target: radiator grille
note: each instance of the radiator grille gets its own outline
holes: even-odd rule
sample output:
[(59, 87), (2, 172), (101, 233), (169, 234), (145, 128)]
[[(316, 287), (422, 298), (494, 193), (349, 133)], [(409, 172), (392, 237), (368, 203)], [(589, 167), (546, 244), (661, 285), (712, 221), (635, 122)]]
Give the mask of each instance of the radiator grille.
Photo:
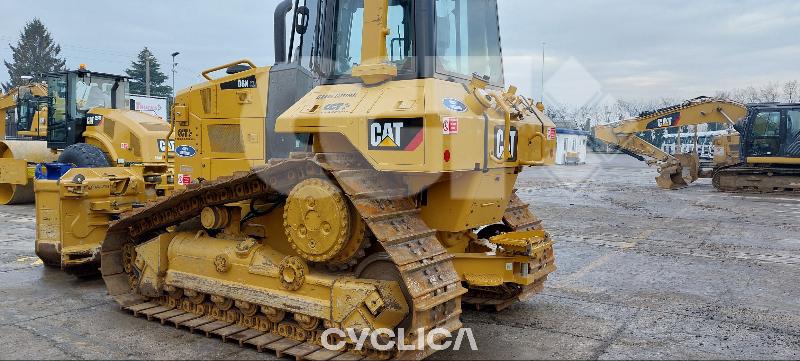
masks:
[(114, 137), (115, 127), (115, 122), (112, 120), (107, 118), (103, 120), (103, 131), (108, 135), (113, 138)]
[(244, 153), (244, 148), (239, 125), (231, 124), (223, 124), (219, 125), (208, 125), (208, 132), (211, 152), (228, 153)]

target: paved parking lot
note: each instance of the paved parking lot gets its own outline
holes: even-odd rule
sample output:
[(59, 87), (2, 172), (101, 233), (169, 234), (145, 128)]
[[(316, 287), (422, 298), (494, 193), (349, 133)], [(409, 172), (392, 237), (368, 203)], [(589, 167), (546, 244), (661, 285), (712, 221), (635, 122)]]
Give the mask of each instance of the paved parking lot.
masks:
[[(721, 358), (798, 359), (800, 348), (800, 197), (788, 195), (735, 195), (716, 193), (707, 180), (680, 191), (657, 190), (653, 179), (655, 171), (626, 156), (591, 155), (589, 165), (574, 167), (552, 167), (526, 170), (518, 184), (522, 198), (531, 202), (556, 241), (557, 271), (542, 294), (497, 314), (466, 310), (462, 318), (466, 327), (473, 328), (480, 351), (449, 351), (434, 355), (434, 359), (507, 359), (511, 358), (604, 359), (717, 359)], [(0, 358), (51, 359), (74, 358), (101, 359), (269, 359), (275, 357), (129, 316), (106, 297), (102, 280), (78, 280), (42, 266), (33, 253), (35, 222), (33, 206), (1, 206), (0, 211), (0, 291)]]

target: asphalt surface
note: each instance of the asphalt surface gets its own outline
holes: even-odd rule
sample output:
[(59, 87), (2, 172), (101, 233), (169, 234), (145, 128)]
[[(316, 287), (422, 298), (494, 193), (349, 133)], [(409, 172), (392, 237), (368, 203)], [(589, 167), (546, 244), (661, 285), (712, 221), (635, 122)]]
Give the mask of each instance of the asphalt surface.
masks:
[[(499, 313), (465, 310), (462, 321), (474, 331), (479, 351), (447, 351), (433, 355), (435, 359), (800, 359), (800, 197), (788, 195), (737, 195), (717, 193), (706, 180), (680, 191), (662, 191), (655, 187), (655, 171), (626, 156), (591, 155), (589, 166), (536, 168), (523, 173), (518, 183), (520, 196), (531, 203), (556, 241), (557, 272), (551, 277), (543, 293)], [(275, 357), (136, 318), (122, 311), (106, 296), (102, 280), (80, 280), (42, 266), (33, 253), (35, 222), (33, 206), (0, 206), (0, 359), (270, 359)]]

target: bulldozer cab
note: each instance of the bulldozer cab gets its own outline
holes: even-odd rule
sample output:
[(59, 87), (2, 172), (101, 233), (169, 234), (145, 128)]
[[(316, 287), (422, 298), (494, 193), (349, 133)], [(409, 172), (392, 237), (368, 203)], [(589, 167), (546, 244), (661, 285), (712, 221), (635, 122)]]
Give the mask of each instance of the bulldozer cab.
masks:
[[(338, 85), (363, 83), (370, 86), (390, 81), (433, 78), (466, 84), (478, 76), (490, 89), (501, 90), (504, 85), (497, 5), (495, 0), (389, 0), (371, 1), (357, 0), (284, 0), (275, 10), (275, 66), (271, 68), (267, 121), (267, 153), (271, 157), (286, 157), (290, 153), (307, 149), (314, 140), (306, 134), (275, 133), (276, 119), (317, 85)], [(384, 18), (385, 25), (369, 18)], [(287, 36), (286, 29), (290, 29), (291, 34)]]
[(83, 134), (88, 123), (92, 122), (94, 118), (90, 112), (91, 108), (100, 108), (123, 109), (127, 106), (128, 78), (123, 76), (91, 72), (82, 68), (78, 70), (56, 73), (46, 75), (46, 80), (48, 87), (48, 127), (46, 140), (50, 149), (63, 149), (73, 144), (83, 142)]
[(288, 62), (296, 61), (315, 73), (323, 85), (363, 82), (358, 67), (375, 62), (384, 63), (397, 69), (393, 80), (436, 78), (459, 82), (469, 82), (476, 74), (487, 80), (489, 85), (498, 88), (503, 86), (503, 73), (497, 5), (495, 0), (388, 0), (386, 25), (389, 33), (384, 42), (377, 42), (372, 38), (370, 29), (365, 29), (365, 14), (364, 0), (309, 0), (294, 10), (293, 28), (300, 36), (293, 35)]
[(749, 115), (744, 125), (744, 129), (740, 129), (740, 133), (746, 134), (746, 141), (741, 144), (744, 148), (743, 157), (755, 157), (774, 158), (778, 157), (791, 158), (800, 158), (800, 104), (761, 104), (751, 106)]

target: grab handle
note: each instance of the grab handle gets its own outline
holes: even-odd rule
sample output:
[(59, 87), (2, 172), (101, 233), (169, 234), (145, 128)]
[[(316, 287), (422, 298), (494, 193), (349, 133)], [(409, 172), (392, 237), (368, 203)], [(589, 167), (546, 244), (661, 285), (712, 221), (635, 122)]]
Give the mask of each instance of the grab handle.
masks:
[(251, 61), (246, 59), (236, 61), (232, 62), (209, 69), (206, 70), (201, 73), (204, 78), (208, 80), (214, 80), (208, 75), (211, 73), (237, 65), (242, 64), (246, 64), (253, 68), (257, 68)]

